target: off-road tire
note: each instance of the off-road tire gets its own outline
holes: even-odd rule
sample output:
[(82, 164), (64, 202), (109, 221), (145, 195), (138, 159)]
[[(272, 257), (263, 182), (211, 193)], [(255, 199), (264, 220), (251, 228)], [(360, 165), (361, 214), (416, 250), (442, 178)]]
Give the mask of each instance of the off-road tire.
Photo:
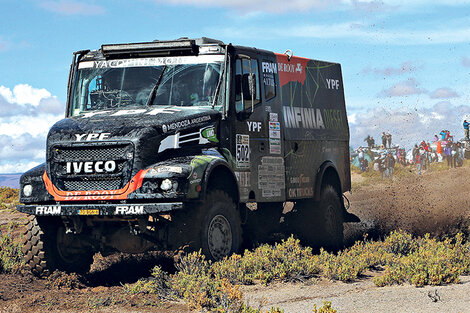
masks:
[(300, 239), (302, 244), (310, 246), (315, 249), (323, 248), (330, 251), (337, 251), (343, 247), (343, 221), (342, 208), (338, 194), (332, 185), (325, 184), (321, 190), (320, 201), (315, 201), (312, 199), (306, 199), (297, 201), (292, 212), (286, 214), (285, 219), (285, 226), (287, 235), (292, 234)]
[(207, 258), (213, 260), (219, 260), (234, 253), (238, 253), (242, 243), (242, 233), (240, 217), (239, 213), (233, 200), (228, 194), (220, 190), (213, 190), (208, 193), (206, 200), (199, 206), (199, 216), (197, 220), (201, 228), (199, 234), (199, 247)]
[[(63, 257), (64, 253), (68, 249), (60, 238), (66, 238), (63, 236), (74, 236), (72, 235), (65, 235), (65, 230), (60, 219), (53, 217), (50, 218), (30, 216), (24, 236), (24, 244), (22, 250), (26, 267), (35, 275), (41, 277), (45, 277), (51, 274), (55, 270), (60, 270), (68, 272), (74, 272), (83, 273), (88, 271), (93, 261), (93, 253), (88, 250), (84, 249), (78, 253), (69, 253), (67, 260)], [(58, 233), (63, 231), (64, 234)]]
[(328, 250), (336, 251), (343, 248), (344, 232), (343, 223), (344, 221), (340, 197), (338, 193), (332, 185), (324, 185), (321, 191), (321, 199), (319, 203), (319, 218), (320, 238), (321, 246)]

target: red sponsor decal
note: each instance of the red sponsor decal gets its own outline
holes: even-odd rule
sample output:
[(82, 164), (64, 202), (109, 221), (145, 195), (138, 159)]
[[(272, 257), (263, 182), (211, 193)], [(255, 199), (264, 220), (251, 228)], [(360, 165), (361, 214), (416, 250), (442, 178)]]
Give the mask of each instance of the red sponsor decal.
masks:
[(309, 59), (293, 56), (289, 61), (287, 55), (283, 54), (276, 54), (277, 61), (278, 65), (278, 71), (279, 75), (280, 85), (283, 86), (290, 82), (299, 82), (302, 84), (304, 84), (306, 77), (306, 67)]
[(53, 196), (55, 201), (72, 201), (95, 200), (120, 200), (127, 199), (127, 196), (142, 186), (143, 179), (149, 170), (141, 170), (122, 188), (118, 190), (106, 190), (84, 191), (62, 191), (57, 188), (52, 182), (47, 175), (46, 170), (43, 175), (43, 180), (46, 188), (49, 193)]

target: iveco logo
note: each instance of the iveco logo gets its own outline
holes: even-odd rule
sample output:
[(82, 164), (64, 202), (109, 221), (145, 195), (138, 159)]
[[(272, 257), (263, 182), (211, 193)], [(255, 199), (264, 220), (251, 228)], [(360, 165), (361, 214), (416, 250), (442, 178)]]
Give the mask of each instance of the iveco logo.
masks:
[(105, 172), (110, 173), (116, 170), (116, 161), (95, 161), (97, 162), (89, 161), (84, 162), (66, 162), (66, 174), (77, 174), (84, 173), (88, 174), (95, 173), (103, 173)]

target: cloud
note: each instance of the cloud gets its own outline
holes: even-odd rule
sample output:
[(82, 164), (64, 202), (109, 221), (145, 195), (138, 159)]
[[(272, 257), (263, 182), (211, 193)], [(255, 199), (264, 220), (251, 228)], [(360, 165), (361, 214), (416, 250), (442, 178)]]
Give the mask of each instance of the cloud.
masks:
[(64, 105), (46, 89), (36, 88), (26, 84), (20, 84), (15, 86), (11, 89), (4, 86), (0, 86), (0, 124), (0, 173), (22, 172), (40, 163), (44, 162), (45, 158), (45, 144), (48, 131), (52, 125), (63, 117)]
[(0, 52), (3, 51), (5, 51), (9, 49), (11, 45), (9, 41), (7, 41), (3, 40), (0, 36)]
[(459, 96), (456, 91), (453, 90), (449, 88), (439, 88), (430, 94), (430, 98), (435, 99), (446, 99), (459, 97)]
[(364, 12), (383, 12), (392, 10), (397, 8), (397, 5), (388, 4), (384, 1), (366, 1), (350, 0), (352, 1), (347, 1), (345, 2), (349, 2), (353, 9)]
[[(376, 12), (388, 12), (392, 10), (403, 9), (412, 9), (423, 5), (430, 6), (428, 0), (416, 0), (412, 1), (400, 0), (374, 0), (370, 1), (350, 0), (333, 0), (329, 1), (317, 0), (292, 0), (287, 2), (284, 0), (260, 0), (256, 1), (246, 0), (239, 0), (235, 1), (231, 0), (153, 0), (158, 4), (200, 7), (212, 7), (232, 9), (244, 12), (265, 12), (274, 13), (297, 12), (303, 12), (317, 10), (324, 10), (341, 11), (350, 10), (373, 13)], [(432, 3), (433, 6), (455, 6), (468, 4), (467, 0), (454, 1), (438, 0)]]
[(255, 27), (248, 24), (241, 26), (230, 26), (225, 28), (221, 27), (214, 31), (214, 29), (206, 29), (214, 36), (222, 38), (226, 37), (233, 38), (239, 38), (244, 40), (251, 39), (260, 39), (258, 38), (277, 40), (281, 38), (323, 40), (344, 40), (344, 42), (363, 43), (374, 45), (382, 44), (398, 46), (406, 46), (469, 43), (470, 39), (470, 27), (467, 22), (461, 21), (453, 21), (439, 27), (418, 29), (410, 31), (410, 27), (405, 25), (391, 28), (383, 28), (379, 27), (374, 23), (366, 23), (362, 20), (353, 20), (339, 23), (292, 23), (288, 26), (278, 27), (267, 26), (261, 27)]
[(378, 68), (374, 68), (368, 67), (363, 70), (363, 73), (368, 74), (368, 73), (372, 73), (379, 76), (397, 76), (399, 75), (412, 73), (417, 71), (418, 67), (413, 65), (412, 62), (408, 61), (401, 64), (401, 66), (397, 67)]
[(387, 89), (385, 89), (381, 92), (379, 96), (386, 97), (396, 97), (416, 95), (420, 94), (427, 93), (427, 91), (418, 87), (419, 83), (414, 79), (408, 79), (408, 80), (400, 82), (393, 86)]
[(33, 137), (30, 133), (24, 133), (19, 136), (15, 138), (11, 136), (5, 135), (0, 135), (0, 159), (4, 160), (7, 159), (19, 159), (23, 160), (32, 159), (45, 159), (45, 138), (42, 136), (37, 136)]
[(230, 0), (155, 0), (156, 3), (186, 6), (207, 7), (219, 7), (238, 10), (236, 11), (251, 12), (257, 12), (259, 11), (272, 13), (293, 12), (300, 12), (314, 10), (322, 10), (330, 7), (334, 7), (341, 4), (340, 0), (325, 1), (319, 0), (292, 0), (288, 2), (281, 0), (260, 0), (256, 1), (246, 0), (240, 0), (236, 1)]
[(470, 67), (470, 58), (463, 56), (461, 60), (463, 66), (468, 67)]
[(447, 101), (442, 101), (429, 108), (415, 109), (404, 107), (393, 109), (380, 107), (371, 109), (361, 113), (355, 113), (355, 123), (350, 123), (351, 145), (354, 147), (365, 145), (364, 138), (368, 135), (373, 136), (377, 142), (380, 138), (382, 131), (390, 131), (393, 143), (410, 149), (414, 144), (424, 140), (429, 141), (443, 129), (447, 129), (459, 139), (463, 136), (462, 122), (467, 112), (470, 112), (470, 106), (464, 105), (456, 106)]
[(100, 15), (105, 13), (106, 11), (104, 7), (92, 4), (87, 4), (87, 3), (69, 0), (60, 0), (58, 1), (44, 1), (40, 3), (40, 7), (52, 12), (61, 14), (66, 15)]
[(22, 173), (30, 169), (35, 167), (42, 163), (38, 162), (17, 161), (13, 163), (8, 163), (0, 162), (0, 173)]
[(45, 98), (51, 97), (51, 94), (45, 89), (40, 89), (34, 88), (26, 84), (19, 84), (14, 87), (13, 90), (4, 86), (0, 86), (0, 95), (8, 101), (8, 102), (22, 105), (26, 104), (30, 104), (34, 106), (38, 106), (40, 101)]

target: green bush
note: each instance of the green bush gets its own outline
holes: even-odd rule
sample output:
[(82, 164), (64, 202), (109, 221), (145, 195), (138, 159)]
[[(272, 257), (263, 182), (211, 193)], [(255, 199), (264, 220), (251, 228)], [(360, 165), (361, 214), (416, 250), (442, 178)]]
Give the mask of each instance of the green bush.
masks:
[(440, 285), (460, 282), (460, 275), (470, 273), (470, 244), (464, 242), (462, 234), (457, 234), (454, 239), (447, 239), (440, 241), (433, 239), (427, 234), (424, 238), (420, 238), (416, 239), (414, 244), (416, 248), (412, 249), (410, 253), (395, 259), (386, 265), (384, 275), (375, 278), (376, 285), (381, 286), (396, 284), (401, 284), (407, 282), (416, 286), (433, 285)]
[[(299, 241), (291, 237), (272, 246), (264, 244), (252, 251), (245, 251), (244, 256), (235, 254), (215, 263), (206, 260), (199, 251), (184, 256), (176, 265), (177, 272), (170, 276), (159, 267), (155, 267), (152, 279), (142, 280), (132, 285), (125, 286), (127, 292), (132, 294), (141, 293), (151, 293), (169, 295), (183, 298), (191, 308), (219, 312), (237, 312), (252, 313), (260, 311), (244, 304), (239, 285), (260, 283), (265, 285), (275, 281), (303, 281), (311, 278), (318, 277), (347, 282), (356, 280), (367, 270), (379, 270), (383, 274), (373, 279), (377, 286), (408, 283), (418, 286), (458, 283), (460, 274), (470, 274), (470, 244), (465, 241), (463, 234), (458, 234), (453, 238), (440, 241), (427, 235), (423, 237), (414, 238), (408, 233), (400, 230), (391, 232), (383, 241), (358, 241), (354, 245), (335, 254), (321, 250), (319, 255), (313, 255), (311, 248), (302, 247)], [(314, 312), (335, 312), (330, 303), (325, 302), (323, 307), (319, 308), (314, 307)], [(271, 312), (283, 312), (277, 308), (271, 308)]]
[(302, 281), (310, 278), (319, 273), (317, 257), (313, 256), (311, 247), (301, 247), (299, 240), (291, 237), (273, 246), (267, 245), (263, 245), (257, 248), (253, 251), (246, 250), (243, 257), (235, 254), (230, 257), (218, 262), (214, 263), (211, 268), (211, 272), (215, 278), (227, 278), (231, 283), (250, 284), (258, 282), (266, 285), (273, 280), (286, 281)]
[(3, 203), (7, 204), (12, 203), (17, 203), (19, 199), (19, 190), (8, 187), (0, 187), (0, 202)]
[(23, 255), (21, 251), (22, 246), (21, 242), (15, 241), (12, 236), (12, 228), (11, 225), (3, 235), (0, 229), (0, 273), (15, 273), (22, 269), (23, 265)]
[(338, 311), (331, 307), (331, 302), (329, 301), (324, 301), (322, 306), (317, 309), (316, 304), (314, 304), (313, 313), (335, 313)]

